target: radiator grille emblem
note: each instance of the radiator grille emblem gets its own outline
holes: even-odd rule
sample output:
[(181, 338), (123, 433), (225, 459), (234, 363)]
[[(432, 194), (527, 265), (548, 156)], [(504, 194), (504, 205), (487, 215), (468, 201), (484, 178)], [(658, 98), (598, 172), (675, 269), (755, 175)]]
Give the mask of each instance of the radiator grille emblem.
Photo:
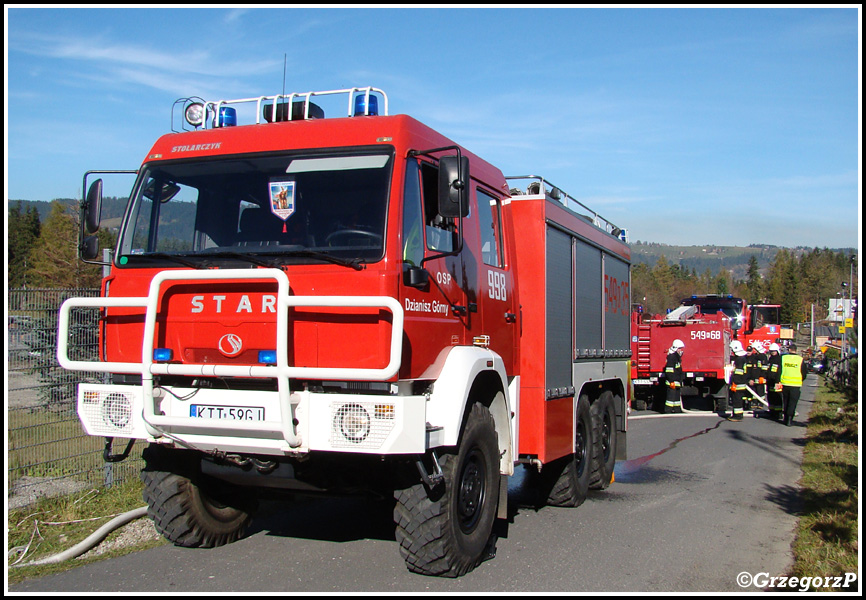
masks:
[(224, 355), (228, 357), (232, 357), (236, 356), (241, 352), (243, 345), (241, 338), (235, 334), (226, 334), (219, 339), (218, 346), (219, 351)]

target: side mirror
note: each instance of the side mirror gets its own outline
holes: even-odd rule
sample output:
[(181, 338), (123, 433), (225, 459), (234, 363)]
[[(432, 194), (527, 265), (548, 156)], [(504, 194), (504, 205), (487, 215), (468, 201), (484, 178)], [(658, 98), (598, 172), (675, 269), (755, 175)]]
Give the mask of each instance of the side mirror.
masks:
[(429, 272), (422, 267), (414, 266), (410, 266), (404, 272), (404, 285), (419, 289), (427, 289), (429, 282)]
[(95, 234), (98, 231), (101, 217), (101, 211), (102, 189), (103, 183), (102, 179), (97, 179), (89, 188), (83, 210), (84, 214), (83, 217), (85, 233), (89, 235)]
[(468, 157), (447, 156), (440, 159), (439, 166), (439, 187), (438, 210), (440, 216), (448, 218), (460, 218), (467, 217), (469, 212), (469, 184), (470, 178)]
[(83, 259), (88, 260), (93, 260), (97, 258), (99, 254), (99, 238), (95, 235), (85, 237), (80, 246), (80, 254)]

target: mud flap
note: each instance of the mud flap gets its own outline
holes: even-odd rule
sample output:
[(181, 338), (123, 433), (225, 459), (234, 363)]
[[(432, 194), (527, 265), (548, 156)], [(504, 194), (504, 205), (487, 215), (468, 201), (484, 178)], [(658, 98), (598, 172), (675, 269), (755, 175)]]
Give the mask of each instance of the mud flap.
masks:
[(497, 519), (508, 519), (508, 475), (500, 475), (499, 496), (497, 514)]

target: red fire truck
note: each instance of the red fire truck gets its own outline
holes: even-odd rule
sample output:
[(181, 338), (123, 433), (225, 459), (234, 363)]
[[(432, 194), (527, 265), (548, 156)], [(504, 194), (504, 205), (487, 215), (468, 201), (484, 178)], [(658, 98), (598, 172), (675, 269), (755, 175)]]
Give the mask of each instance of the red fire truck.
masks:
[(713, 410), (724, 410), (727, 406), (727, 386), (725, 382), (725, 367), (730, 361), (730, 342), (737, 339), (747, 348), (753, 341), (761, 341), (766, 347), (772, 342), (778, 342), (780, 336), (779, 305), (747, 305), (742, 299), (731, 296), (711, 295), (694, 296), (682, 300), (679, 307), (665, 315), (645, 315), (641, 306), (636, 306), (632, 313), (632, 372), (635, 398), (633, 403), (636, 410), (655, 405), (657, 409), (664, 400), (664, 371), (667, 353), (674, 339), (680, 339), (687, 346), (682, 358), (685, 385), (696, 388), (699, 395), (713, 399)]
[[(491, 554), (494, 519), (506, 517), (507, 478), (522, 463), (548, 504), (581, 505), (589, 488), (603, 489), (611, 482), (615, 460), (625, 458), (629, 367), (630, 254), (625, 232), (538, 176), (517, 178), (509, 184), (498, 169), (408, 115), (388, 116), (386, 94), (371, 87), (216, 102), (178, 101), (189, 125), (156, 141), (138, 171), (100, 298), (68, 300), (61, 309), (58, 357), (64, 368), (107, 372), (108, 383), (79, 385), (77, 410), (87, 434), (106, 437), (106, 459), (122, 460), (135, 440), (145, 440), (144, 496), (157, 528), (176, 545), (209, 547), (232, 542), (244, 534), (260, 498), (270, 495), (370, 493), (395, 496), (396, 537), (408, 568), (415, 573), (461, 576)], [(100, 310), (100, 361), (70, 359), (67, 334), (72, 310)], [(82, 201), (82, 259), (96, 259), (102, 179), (95, 180)], [(349, 109), (338, 118), (325, 118), (322, 103), (336, 94), (347, 98)], [(255, 105), (255, 123), (237, 125), (240, 107)], [(129, 440), (123, 453), (113, 454), (113, 438)]]
[(765, 347), (772, 343), (778, 343), (781, 336), (780, 313), (782, 305), (759, 304), (749, 305), (743, 299), (728, 295), (694, 295), (681, 301), (681, 306), (697, 306), (701, 314), (706, 315), (722, 312), (730, 321), (734, 339), (738, 339), (746, 349), (753, 341), (760, 341)]

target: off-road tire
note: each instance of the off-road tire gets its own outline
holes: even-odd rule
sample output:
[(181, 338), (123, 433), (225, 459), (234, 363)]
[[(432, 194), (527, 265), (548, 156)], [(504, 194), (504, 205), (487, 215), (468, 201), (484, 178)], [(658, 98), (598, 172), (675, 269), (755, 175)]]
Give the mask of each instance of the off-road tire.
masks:
[(169, 451), (152, 444), (142, 453), (147, 464), (141, 473), (141, 479), (144, 484), (143, 497), (148, 506), (148, 514), (161, 534), (176, 545), (186, 547), (215, 547), (234, 542), (242, 536), (251, 522), (256, 503), (255, 498), (228, 484), (208, 479), (200, 473), (200, 461), (193, 452), (185, 451)]
[(472, 570), (487, 557), (498, 506), (499, 460), (497, 436), (494, 421), (488, 409), (481, 404), (474, 404), (469, 413), (456, 454), (446, 454), (439, 459), (445, 479), (431, 489), (421, 482), (395, 492), (394, 518), (396, 525), (396, 538), (400, 546), (400, 552), (409, 570), (419, 574), (447, 577), (458, 577)]
[(548, 505), (560, 507), (578, 507), (585, 501), (589, 487), (593, 453), (593, 430), (588, 398), (587, 396), (580, 396), (575, 416), (574, 453), (549, 463), (542, 468), (541, 477), (543, 489), (546, 493)]
[(593, 456), (589, 484), (590, 489), (606, 489), (610, 484), (616, 460), (616, 445), (617, 439), (615, 406), (620, 397), (615, 398), (611, 391), (605, 391), (591, 406), (591, 413), (593, 428)]

